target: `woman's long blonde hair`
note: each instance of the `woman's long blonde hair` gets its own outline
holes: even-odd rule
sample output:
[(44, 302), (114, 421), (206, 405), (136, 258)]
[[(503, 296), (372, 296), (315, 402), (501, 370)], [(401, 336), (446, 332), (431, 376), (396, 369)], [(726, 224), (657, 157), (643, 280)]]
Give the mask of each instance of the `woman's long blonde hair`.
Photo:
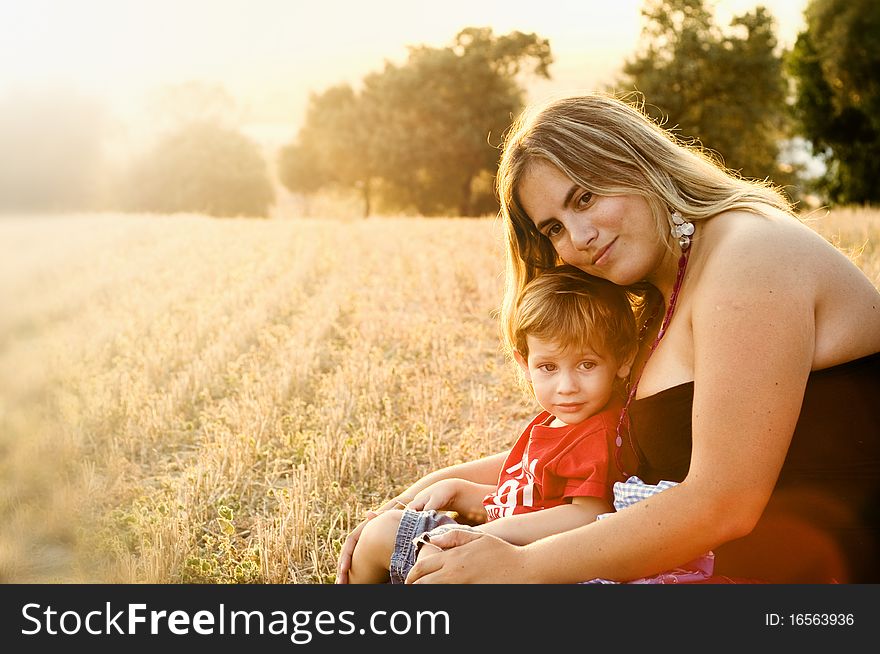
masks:
[[(550, 163), (583, 188), (598, 195), (636, 194), (645, 198), (655, 219), (659, 241), (673, 248), (669, 227), (669, 210), (678, 210), (689, 221), (703, 220), (729, 210), (745, 210), (761, 214), (773, 207), (792, 214), (791, 205), (776, 187), (769, 183), (742, 179), (726, 169), (701, 150), (681, 142), (646, 115), (641, 106), (634, 106), (609, 95), (589, 94), (567, 97), (528, 108), (514, 122), (505, 137), (496, 183), (506, 234), (506, 288), (501, 310), (501, 329), (507, 352), (511, 355), (514, 345), (511, 320), (520, 291), (542, 271), (562, 263), (548, 239), (537, 231), (518, 199), (518, 187), (530, 163), (538, 159)], [(644, 284), (632, 288), (635, 304), (658, 301)]]

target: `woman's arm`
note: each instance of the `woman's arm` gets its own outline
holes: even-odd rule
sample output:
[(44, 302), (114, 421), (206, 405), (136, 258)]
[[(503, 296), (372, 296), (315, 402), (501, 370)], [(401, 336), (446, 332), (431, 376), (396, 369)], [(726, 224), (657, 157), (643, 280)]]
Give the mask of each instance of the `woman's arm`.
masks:
[[(411, 570), (406, 583), (574, 583), (600, 577), (623, 581), (661, 572), (701, 555), (718, 544), (711, 520), (703, 521), (710, 512), (694, 504), (705, 499), (697, 488), (689, 489), (682, 483), (602, 520), (538, 540), (528, 545), (518, 546), (489, 535), (453, 530), (431, 539), (431, 543), (446, 550), (418, 562)], [(723, 525), (723, 510), (714, 517), (715, 524)], [(731, 534), (727, 541), (737, 536)]]
[(422, 582), (507, 581), (566, 583), (600, 577), (623, 580), (659, 573), (751, 531), (766, 506), (784, 460), (799, 413), (814, 348), (814, 291), (808, 269), (810, 262), (796, 238), (786, 242), (768, 220), (766, 226), (739, 235), (723, 248), (716, 248), (691, 294), (690, 325), (686, 325), (687, 312), (675, 317), (669, 332), (691, 328), (693, 336), (694, 403), (693, 408), (693, 450), (689, 473), (682, 483), (601, 521), (518, 548), (485, 536), (427, 559), (414, 568), (409, 580)]

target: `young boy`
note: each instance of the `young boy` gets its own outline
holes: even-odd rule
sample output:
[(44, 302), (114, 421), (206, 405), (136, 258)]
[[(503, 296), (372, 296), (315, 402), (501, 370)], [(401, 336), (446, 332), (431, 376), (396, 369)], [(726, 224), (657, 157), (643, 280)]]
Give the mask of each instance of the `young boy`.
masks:
[[(422, 535), (440, 526), (480, 530), (516, 544), (524, 544), (595, 521), (598, 515), (612, 511), (612, 483), (625, 479), (615, 465), (615, 437), (622, 406), (622, 383), (628, 377), (638, 344), (633, 310), (624, 289), (604, 280), (594, 278), (571, 266), (559, 266), (539, 276), (524, 288), (517, 302), (514, 358), (544, 411), (534, 418), (511, 449), (499, 471), (496, 484), (486, 484), (474, 479), (442, 479), (421, 490), (403, 510), (393, 509), (382, 512), (365, 525), (353, 553), (348, 578), (350, 583), (384, 583), (402, 583), (418, 556), (428, 556), (437, 549), (423, 546)], [(488, 521), (474, 528), (456, 523), (445, 511), (471, 517), (474, 522)]]

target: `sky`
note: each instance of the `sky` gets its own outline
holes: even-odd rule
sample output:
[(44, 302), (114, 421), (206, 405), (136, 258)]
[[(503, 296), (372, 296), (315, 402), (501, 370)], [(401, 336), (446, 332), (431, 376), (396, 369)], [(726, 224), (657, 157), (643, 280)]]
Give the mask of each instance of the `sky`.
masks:
[[(491, 26), (498, 35), (519, 29), (549, 39), (556, 63), (550, 68), (553, 81), (530, 84), (529, 101), (560, 92), (592, 89), (611, 82), (626, 57), (635, 52), (641, 28), (641, 0), (463, 0), (424, 2), (416, 0), (308, 0), (3, 0), (0, 11), (0, 90), (56, 84), (99, 98), (120, 115), (139, 110), (148, 94), (163, 86), (197, 80), (223, 86), (241, 106), (245, 123), (295, 135), (304, 115), (309, 94), (345, 82), (355, 85), (368, 73), (382, 69), (385, 61), (404, 62), (408, 45), (446, 46), (460, 29), (469, 26)], [(719, 23), (727, 25), (731, 16), (763, 3), (776, 18), (780, 42), (791, 45), (802, 26), (802, 12), (808, 0), (712, 0)]]

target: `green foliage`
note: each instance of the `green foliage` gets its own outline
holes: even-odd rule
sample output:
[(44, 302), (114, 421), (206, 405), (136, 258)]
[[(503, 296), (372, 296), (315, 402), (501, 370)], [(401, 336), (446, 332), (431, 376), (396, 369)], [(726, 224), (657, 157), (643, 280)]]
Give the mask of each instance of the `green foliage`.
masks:
[(772, 16), (762, 7), (733, 19), (729, 31), (722, 31), (715, 23), (703, 0), (649, 0), (642, 12), (648, 22), (644, 30), (644, 50), (624, 65), (625, 84), (643, 93), (649, 113), (662, 120), (682, 137), (697, 139), (703, 146), (720, 154), (726, 166), (747, 177), (760, 178), (769, 177), (781, 185), (791, 181), (777, 162), (780, 140), (786, 136), (787, 125), (782, 57), (778, 54)]
[(130, 209), (163, 213), (184, 212), (197, 212), (215, 216), (265, 216), (274, 199), (274, 192), (268, 174), (266, 163), (257, 146), (237, 131), (207, 122), (192, 122), (184, 125), (168, 135), (134, 165), (131, 171), (125, 201)]
[(448, 214), (475, 215), (487, 207), (482, 176), (497, 166), (500, 136), (523, 105), (523, 92), (516, 77), (526, 73), (547, 77), (551, 59), (549, 43), (534, 34), (514, 33), (496, 37), (490, 28), (466, 28), (457, 35), (450, 46), (444, 48), (412, 47), (405, 65), (387, 63), (383, 71), (366, 76), (359, 94), (347, 86), (338, 86), (313, 97), (297, 142), (282, 151), (279, 168), (282, 182), (294, 192), (310, 193), (329, 184), (357, 190), (363, 195), (364, 214), (369, 216), (377, 193), (386, 208), (416, 211), (424, 215)]
[(210, 531), (203, 535), (200, 550), (186, 559), (181, 574), (181, 582), (186, 583), (237, 584), (261, 582), (261, 562), (259, 549), (254, 546), (246, 547), (238, 536), (234, 521), (234, 508), (223, 503), (217, 507), (217, 532)]
[(880, 201), (880, 109), (880, 4), (873, 0), (811, 0), (805, 13), (807, 28), (800, 34), (788, 61), (789, 70), (796, 82), (797, 92), (795, 111), (804, 134), (811, 142), (815, 153), (825, 160), (828, 168), (822, 186), (830, 200), (841, 203), (860, 203)]

